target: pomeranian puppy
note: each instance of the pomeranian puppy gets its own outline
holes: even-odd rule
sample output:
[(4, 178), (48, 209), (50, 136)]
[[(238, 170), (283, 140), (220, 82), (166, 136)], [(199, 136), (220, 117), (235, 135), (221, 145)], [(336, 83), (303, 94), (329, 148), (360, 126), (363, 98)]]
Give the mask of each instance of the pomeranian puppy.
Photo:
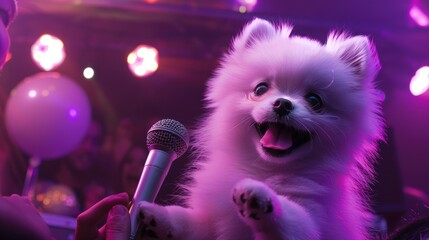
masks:
[(378, 57), (370, 40), (364, 36), (351, 36), (332, 32), (324, 45), (315, 40), (291, 35), (292, 27), (287, 24), (276, 26), (264, 20), (256, 19), (249, 23), (234, 41), (231, 50), (224, 57), (221, 65), (209, 82), (206, 97), (210, 112), (196, 131), (194, 142), (198, 154), (190, 175), (192, 182), (183, 185), (189, 194), (185, 198), (184, 206), (163, 206), (145, 202), (140, 203), (144, 239), (178, 239), (195, 240), (300, 239), (306, 240), (319, 239), (368, 239), (371, 217), (365, 192), (373, 176), (373, 165), (377, 141), (383, 139), (383, 123), (381, 115), (381, 99), (375, 86), (374, 79), (379, 69)]

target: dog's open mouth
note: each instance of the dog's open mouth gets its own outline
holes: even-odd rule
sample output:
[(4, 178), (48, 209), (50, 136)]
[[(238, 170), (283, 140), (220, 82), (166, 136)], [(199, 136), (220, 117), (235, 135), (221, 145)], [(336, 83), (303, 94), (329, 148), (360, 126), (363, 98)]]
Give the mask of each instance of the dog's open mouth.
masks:
[(260, 143), (265, 152), (275, 157), (281, 157), (292, 152), (307, 142), (310, 141), (311, 135), (310, 133), (305, 131), (299, 130), (281, 123), (267, 122), (255, 124), (256, 129), (261, 137)]

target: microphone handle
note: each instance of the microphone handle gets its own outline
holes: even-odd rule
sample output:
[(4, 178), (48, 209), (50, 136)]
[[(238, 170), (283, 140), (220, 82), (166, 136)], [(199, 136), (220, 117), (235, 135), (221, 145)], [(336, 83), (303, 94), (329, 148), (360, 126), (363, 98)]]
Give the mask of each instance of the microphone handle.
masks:
[(139, 215), (138, 202), (143, 201), (152, 202), (154, 201), (165, 178), (176, 155), (174, 152), (167, 152), (162, 150), (156, 149), (152, 149), (149, 153), (141, 176), (134, 195), (133, 197), (132, 204), (129, 211), (131, 220), (131, 231), (130, 240), (134, 239), (136, 234), (139, 227)]

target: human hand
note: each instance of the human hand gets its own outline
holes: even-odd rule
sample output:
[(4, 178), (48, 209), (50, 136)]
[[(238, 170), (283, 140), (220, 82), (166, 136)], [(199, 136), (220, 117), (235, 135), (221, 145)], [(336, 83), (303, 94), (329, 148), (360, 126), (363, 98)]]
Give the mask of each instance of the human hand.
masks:
[(50, 239), (50, 232), (49, 228), (37, 210), (28, 198), (14, 194), (10, 197), (2, 196), (0, 198), (0, 239), (23, 239), (46, 240)]
[[(130, 235), (130, 218), (127, 207), (130, 199), (126, 193), (121, 193), (119, 194), (109, 196), (103, 199), (82, 213), (77, 218), (77, 227), (75, 235), (75, 240), (128, 240)], [(105, 218), (107, 215), (107, 220), (105, 225), (99, 229), (98, 226), (99, 222)]]

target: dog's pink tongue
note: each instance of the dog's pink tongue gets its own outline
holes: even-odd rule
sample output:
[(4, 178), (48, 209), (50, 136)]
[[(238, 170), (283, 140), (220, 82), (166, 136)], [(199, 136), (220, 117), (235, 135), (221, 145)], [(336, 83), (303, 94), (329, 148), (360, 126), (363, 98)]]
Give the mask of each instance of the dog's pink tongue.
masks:
[(288, 131), (288, 129), (280, 125), (276, 124), (270, 124), (269, 128), (261, 139), (260, 142), (261, 143), (263, 147), (279, 150), (285, 150), (291, 147), (293, 143), (292, 142), (292, 138), (291, 131)]

